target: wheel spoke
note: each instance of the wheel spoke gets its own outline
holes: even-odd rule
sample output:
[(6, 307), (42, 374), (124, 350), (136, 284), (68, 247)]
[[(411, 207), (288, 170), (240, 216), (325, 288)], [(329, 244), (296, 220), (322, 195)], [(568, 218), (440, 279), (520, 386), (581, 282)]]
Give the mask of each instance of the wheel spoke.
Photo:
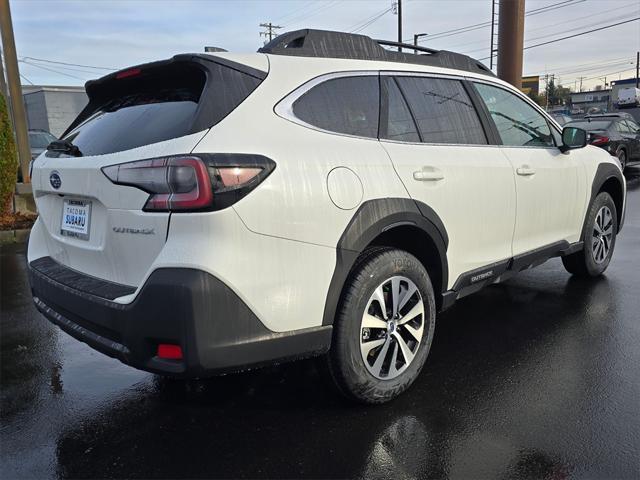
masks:
[(392, 337), (387, 337), (384, 344), (371, 368), (373, 372), (376, 376), (380, 377), (381, 372), (383, 364), (388, 352), (390, 343), (390, 338)]
[(399, 310), (400, 299), (401, 281), (400, 277), (392, 277), (391, 282), (392, 306), (393, 304), (392, 316), (395, 317)]
[(398, 358), (398, 342), (395, 342), (391, 356), (390, 366), (389, 367), (388, 376), (391, 378), (395, 377), (399, 372), (396, 366)]
[(386, 304), (384, 296), (383, 285), (380, 285), (374, 292), (373, 296), (374, 300), (378, 302), (379, 305), (382, 312), (383, 318), (386, 319), (388, 318), (386, 307)]
[[(410, 349), (400, 334), (394, 333), (394, 336), (400, 348), (406, 364), (410, 364), (415, 355)], [(416, 350), (417, 352), (417, 347)]]
[(424, 313), (424, 307), (422, 301), (418, 301), (411, 309), (407, 314), (402, 317), (398, 322), (399, 325), (403, 325), (410, 321), (419, 315)]
[(365, 313), (363, 317), (362, 324), (362, 328), (372, 328), (387, 329), (387, 322), (372, 315)]
[(412, 297), (413, 297), (417, 290), (417, 288), (414, 284), (410, 284), (403, 297), (398, 308), (398, 312), (401, 312), (404, 307), (411, 298)]
[(379, 339), (373, 340), (361, 343), (361, 348), (362, 352), (365, 357), (366, 358), (373, 349), (383, 344), (386, 340), (386, 338), (383, 338)]
[(406, 324), (402, 326), (414, 337), (417, 342), (420, 342), (421, 340), (423, 330), (423, 326), (422, 325), (418, 328), (417, 329), (410, 325), (410, 324)]

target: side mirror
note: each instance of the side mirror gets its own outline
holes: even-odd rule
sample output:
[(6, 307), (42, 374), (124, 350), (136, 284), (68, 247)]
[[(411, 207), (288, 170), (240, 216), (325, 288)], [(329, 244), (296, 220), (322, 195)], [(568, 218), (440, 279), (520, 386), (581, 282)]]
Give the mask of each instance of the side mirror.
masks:
[(560, 146), (560, 150), (564, 153), (572, 149), (584, 148), (587, 144), (587, 132), (583, 129), (572, 127), (564, 127), (562, 133), (562, 139), (563, 145)]

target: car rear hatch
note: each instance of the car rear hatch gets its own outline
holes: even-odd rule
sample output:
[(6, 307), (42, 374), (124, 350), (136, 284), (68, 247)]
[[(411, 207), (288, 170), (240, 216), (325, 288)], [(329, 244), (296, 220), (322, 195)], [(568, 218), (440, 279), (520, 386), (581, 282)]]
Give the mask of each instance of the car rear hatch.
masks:
[(30, 261), (46, 255), (62, 265), (91, 276), (129, 286), (139, 286), (165, 243), (171, 214), (169, 210), (151, 211), (146, 207), (151, 196), (144, 188), (116, 183), (109, 172), (118, 171), (117, 165), (150, 159), (155, 164), (171, 157), (188, 155), (211, 127), (221, 120), (244, 100), (261, 82), (266, 73), (223, 59), (201, 55), (179, 55), (169, 60), (147, 64), (114, 73), (85, 85), (90, 102), (59, 140), (48, 146), (49, 150), (34, 162), (32, 176), (33, 189), (41, 223), (39, 244), (39, 248), (30, 248)]

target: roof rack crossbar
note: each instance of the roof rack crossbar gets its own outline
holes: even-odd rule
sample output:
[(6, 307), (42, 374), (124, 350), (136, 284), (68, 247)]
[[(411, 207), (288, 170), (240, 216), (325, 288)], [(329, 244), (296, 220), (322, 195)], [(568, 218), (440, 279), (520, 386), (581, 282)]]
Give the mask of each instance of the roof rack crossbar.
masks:
[(398, 42), (379, 39), (374, 39), (375, 42), (382, 46), (387, 46), (405, 48), (416, 51), (432, 54), (438, 53), (440, 51), (438, 50), (422, 46)]

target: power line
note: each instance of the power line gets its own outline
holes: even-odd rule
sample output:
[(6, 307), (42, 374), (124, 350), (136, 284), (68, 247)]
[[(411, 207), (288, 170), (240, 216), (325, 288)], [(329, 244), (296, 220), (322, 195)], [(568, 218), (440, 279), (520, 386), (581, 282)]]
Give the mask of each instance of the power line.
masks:
[(276, 17), (277, 22), (278, 21), (283, 21), (285, 18), (293, 16), (294, 17), (302, 11), (307, 9), (308, 8), (314, 3), (316, 3), (313, 7), (317, 6), (317, 3), (318, 2), (313, 2), (313, 1), (308, 4), (304, 4), (300, 7), (293, 10), (280, 17)]
[[(483, 22), (436, 33), (419, 43), (426, 41), (430, 41), (455, 35), (471, 32), (491, 25), (491, 21)], [(543, 7), (531, 10), (525, 13), (525, 16), (537, 15), (565, 7), (572, 6), (579, 3), (585, 2), (587, 0), (563, 0), (563, 1)]]
[(20, 72), (20, 77), (27, 81), (29, 84), (33, 85), (35, 84), (24, 75), (21, 73)]
[(357, 29), (350, 32), (351, 33), (358, 33), (362, 31), (374, 23), (392, 10), (393, 9), (389, 8), (388, 9), (384, 11)]
[(361, 20), (347, 28), (345, 30), (349, 32), (352, 32), (357, 29), (361, 26), (380, 14), (389, 11), (392, 7), (388, 7), (377, 12), (363, 20)]
[(329, 8), (334, 6), (338, 0), (332, 0), (327, 3), (314, 10), (311, 11), (307, 14), (299, 17), (295, 17), (289, 20), (290, 24), (295, 25), (299, 24), (303, 20), (314, 17), (321, 12)]
[[(523, 50), (526, 50), (550, 44), (588, 34), (607, 29), (617, 26), (640, 20), (640, 17), (635, 17), (635, 18), (620, 22), (608, 25), (602, 27), (571, 35), (533, 45), (525, 46)], [(482, 61), (487, 59), (490, 57), (485, 57), (477, 60)]]
[(77, 79), (82, 81), (86, 81), (86, 79), (85, 79), (56, 70), (46, 67), (28, 62), (23, 60), (19, 60), (19, 62), (28, 65), (45, 70), (72, 78)]
[(31, 57), (26, 56), (22, 59), (32, 60), (49, 63), (63, 65), (79, 67), (89, 68), (114, 71), (119, 69), (108, 67), (94, 66), (63, 62)]

